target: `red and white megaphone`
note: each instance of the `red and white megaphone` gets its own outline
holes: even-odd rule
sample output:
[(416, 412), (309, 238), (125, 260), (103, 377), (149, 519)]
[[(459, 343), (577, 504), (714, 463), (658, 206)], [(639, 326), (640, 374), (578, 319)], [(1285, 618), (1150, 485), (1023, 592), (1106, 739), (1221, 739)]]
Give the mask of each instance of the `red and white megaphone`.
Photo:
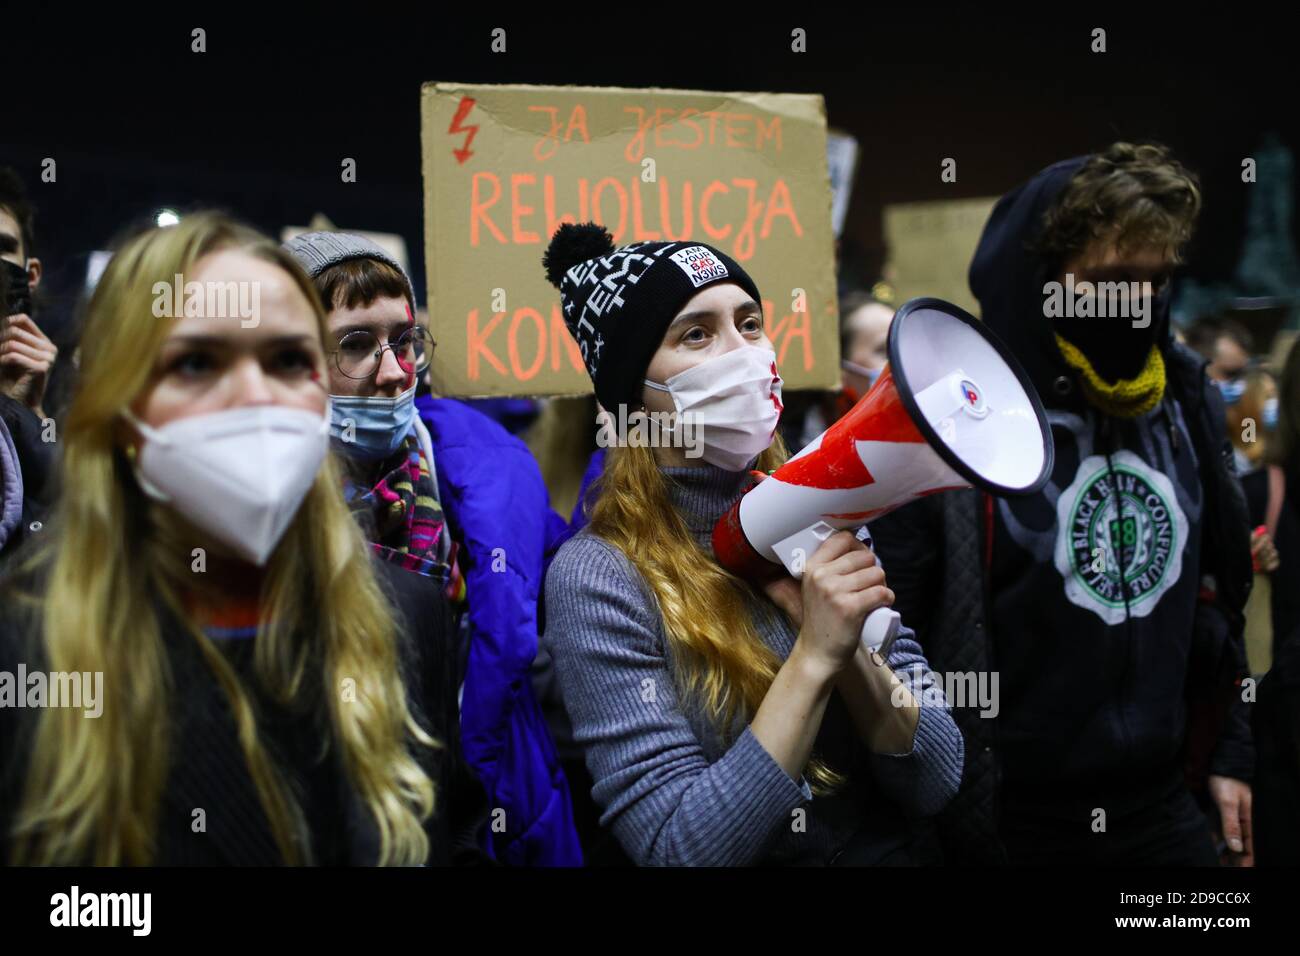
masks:
[[(982, 323), (958, 307), (931, 297), (907, 301), (893, 318), (888, 337), (888, 364), (870, 390), (846, 415), (744, 496), (718, 521), (711, 540), (719, 563), (732, 572), (755, 582), (770, 579), (782, 564), (797, 579), (807, 558), (835, 530), (854, 528), (916, 499), (946, 490), (975, 487), (1000, 495), (1029, 495), (1041, 490), (1051, 473), (1055, 450), (1040, 399), (1019, 363)], [(870, 650), (887, 653), (900, 625), (898, 613), (883, 607), (866, 616), (862, 639)]]

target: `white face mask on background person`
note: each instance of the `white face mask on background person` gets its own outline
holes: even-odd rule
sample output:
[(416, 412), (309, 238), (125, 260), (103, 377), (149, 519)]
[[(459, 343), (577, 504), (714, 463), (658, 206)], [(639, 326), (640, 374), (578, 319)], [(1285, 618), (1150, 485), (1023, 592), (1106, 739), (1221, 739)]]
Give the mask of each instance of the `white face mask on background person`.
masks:
[(134, 470), (141, 489), (152, 499), (169, 505), (195, 526), (257, 566), (264, 566), (294, 517), (328, 451), (330, 415), (279, 405), (254, 405), (181, 418), (154, 429), (128, 411), (122, 414), (146, 440), (135, 459)]
[(1261, 410), (1261, 423), (1265, 429), (1271, 431), (1276, 429), (1278, 423), (1279, 411), (1279, 403), (1277, 397), (1270, 397), (1264, 401)]
[(685, 428), (693, 430), (702, 444), (701, 457), (710, 464), (728, 471), (739, 471), (770, 445), (780, 419), (782, 380), (777, 372), (775, 352), (765, 347), (745, 345), (672, 376), (662, 384), (645, 379), (646, 386), (668, 393), (674, 401), (677, 415), (674, 431)]

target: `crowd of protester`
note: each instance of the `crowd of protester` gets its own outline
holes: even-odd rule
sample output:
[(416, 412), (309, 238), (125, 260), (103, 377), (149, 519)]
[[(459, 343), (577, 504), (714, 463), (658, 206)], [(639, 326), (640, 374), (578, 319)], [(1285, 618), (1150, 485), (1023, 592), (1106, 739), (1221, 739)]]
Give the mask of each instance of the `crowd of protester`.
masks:
[[(77, 341), (57, 348), (43, 330), (36, 212), (12, 170), (0, 175), (0, 675), (49, 675), (44, 700), (14, 679), (0, 689), (0, 859), (19, 864), (1255, 865), (1300, 862), (1300, 603), (1300, 435), (1300, 350), (1273, 366), (1235, 322), (1211, 316), (1184, 331), (1170, 321), (1170, 290), (1203, 203), (1198, 179), (1161, 146), (1117, 143), (1097, 154), (1056, 163), (1000, 198), (968, 269), (981, 318), (1022, 364), (1048, 412), (1056, 463), (1042, 492), (1010, 500), (969, 488), (928, 497), (821, 545), (801, 575), (753, 586), (723, 569), (709, 547), (713, 525), (749, 489), (834, 423), (874, 386), (887, 362), (893, 304), (879, 288), (841, 296), (842, 388), (813, 398), (783, 395), (758, 276), (707, 243), (667, 241), (619, 246), (595, 223), (561, 225), (541, 262), (590, 373), (594, 398), (492, 405), (433, 395), (426, 374), (437, 349), (403, 265), (367, 238), (315, 231), (279, 244), (221, 213), (200, 211), (122, 236), (80, 311)], [(1140, 285), (1148, 323), (1048, 316), (1043, 285), (1064, 278)], [(594, 436), (619, 411), (694, 415), (704, 426), (700, 459), (672, 442), (599, 444)], [(157, 286), (177, 277), (204, 287), (257, 287), (256, 314), (159, 310)], [(1091, 578), (1066, 547), (1085, 497), (1107, 521)], [(860, 644), (864, 616), (891, 605), (904, 625), (883, 657)], [(952, 674), (991, 677), (997, 705), (945, 697)], [(53, 700), (61, 675), (96, 684), (95, 712)], [(716, 267), (701, 281), (673, 253), (700, 246)]]

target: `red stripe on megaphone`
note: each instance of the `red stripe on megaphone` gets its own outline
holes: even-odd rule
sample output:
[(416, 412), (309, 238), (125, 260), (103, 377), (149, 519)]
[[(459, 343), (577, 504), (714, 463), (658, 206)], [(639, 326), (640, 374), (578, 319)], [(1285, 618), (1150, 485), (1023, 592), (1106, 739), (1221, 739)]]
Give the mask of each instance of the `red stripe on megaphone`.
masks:
[(730, 572), (755, 583), (761, 583), (785, 575), (784, 566), (759, 554), (744, 533), (739, 514), (742, 497), (718, 520), (711, 538), (714, 552), (720, 564)]
[(890, 367), (886, 366), (873, 387), (851, 410), (825, 433), (818, 450), (791, 461), (776, 471), (773, 477), (789, 484), (828, 489), (843, 489), (859, 487), (875, 481), (858, 454), (855, 443), (859, 441), (874, 441), (924, 444), (924, 439), (900, 400)]

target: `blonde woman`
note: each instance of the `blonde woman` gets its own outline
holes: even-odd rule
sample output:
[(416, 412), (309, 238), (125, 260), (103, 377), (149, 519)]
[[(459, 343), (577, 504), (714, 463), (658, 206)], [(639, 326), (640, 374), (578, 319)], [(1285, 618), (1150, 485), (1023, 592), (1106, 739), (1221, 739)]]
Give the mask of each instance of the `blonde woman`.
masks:
[(1270, 439), (1276, 430), (1279, 414), (1278, 387), (1273, 375), (1265, 369), (1255, 368), (1244, 372), (1222, 389), (1225, 396), (1235, 392), (1235, 401), (1227, 406), (1228, 436), (1232, 442), (1238, 475), (1245, 475), (1262, 466), (1268, 455)]
[[(906, 628), (884, 661), (863, 651), (858, 635), (866, 613), (894, 600), (870, 549), (847, 531), (834, 535), (809, 559), (800, 587), (787, 577), (758, 592), (717, 565), (708, 543), (715, 522), (749, 486), (751, 468), (773, 469), (787, 454), (775, 434), (781, 409), (780, 382), (757, 287), (738, 264), (714, 248), (691, 242), (643, 242), (616, 250), (604, 229), (586, 223), (557, 230), (545, 259), (548, 277), (561, 291), (566, 319), (586, 360), (599, 403), (630, 430), (618, 436), (589, 506), (590, 525), (562, 547), (546, 577), (546, 638), (577, 743), (583, 747), (602, 821), (634, 863), (670, 865), (907, 863), (927, 861), (920, 819), (938, 812), (955, 793), (961, 776), (963, 745), (932, 674)], [(634, 431), (640, 413), (677, 414), (674, 431)]]
[(63, 496), (36, 552), (3, 584), (0, 670), (51, 675), (43, 707), (0, 710), (0, 845), (6, 862), (25, 864), (417, 864), (447, 861), (451, 850), (448, 791), (454, 766), (455, 678), (443, 653), (445, 608), (434, 590), (408, 584), (403, 571), (375, 566), (343, 503), (328, 446), (323, 310), (310, 282), (286, 252), (248, 228), (206, 213), (135, 237), (112, 258), (88, 306), (79, 388), (60, 432)]

